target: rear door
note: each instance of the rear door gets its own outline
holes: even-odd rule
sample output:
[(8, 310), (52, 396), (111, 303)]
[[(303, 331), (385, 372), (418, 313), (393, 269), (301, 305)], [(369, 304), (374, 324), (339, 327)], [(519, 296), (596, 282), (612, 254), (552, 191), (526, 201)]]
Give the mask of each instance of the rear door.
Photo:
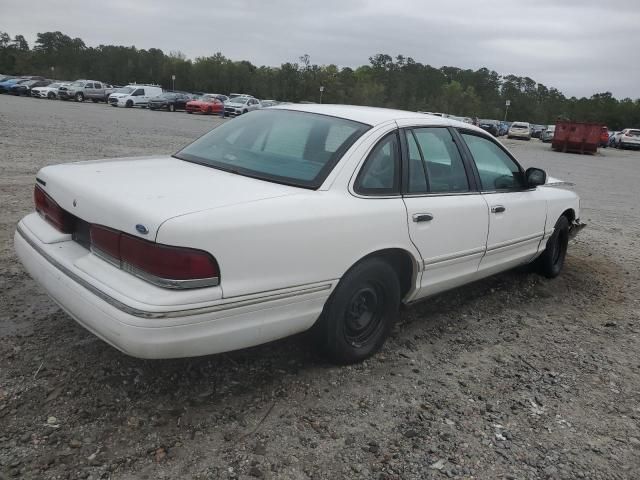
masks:
[(453, 130), (447, 127), (420, 127), (407, 127), (403, 130), (405, 169), (404, 201), (406, 206), (409, 232), (412, 241), (420, 252), (423, 263), (423, 271), (417, 296), (421, 297), (439, 292), (468, 282), (476, 275), (481, 259), (485, 252), (488, 229), (488, 207), (477, 187), (471, 167), (459, 148), (460, 139)]
[(487, 242), (487, 250), (480, 264), (480, 270), (484, 275), (507, 269), (530, 261), (538, 251), (545, 229), (547, 206), (544, 192), (539, 189), (526, 187), (523, 169), (497, 141), (475, 132), (462, 130), (461, 135), (475, 166), (475, 173), (484, 198), (489, 206), (489, 232)]

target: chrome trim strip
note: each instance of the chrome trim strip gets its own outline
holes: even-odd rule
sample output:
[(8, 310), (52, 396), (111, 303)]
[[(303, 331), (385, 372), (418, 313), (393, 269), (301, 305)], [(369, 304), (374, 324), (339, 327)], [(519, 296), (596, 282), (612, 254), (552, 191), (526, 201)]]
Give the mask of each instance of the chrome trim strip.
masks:
[(22, 226), (18, 223), (17, 231), (20, 235), (37, 253), (68, 277), (110, 305), (127, 314), (142, 318), (152, 319), (181, 317), (207, 313), (217, 312), (285, 299), (325, 291), (331, 289), (331, 283), (310, 287), (305, 285), (297, 286), (297, 290), (279, 293), (267, 294), (242, 300), (233, 300), (233, 296), (226, 303), (204, 307), (188, 309), (157, 312), (142, 310), (127, 305), (105, 293), (70, 270), (47, 253), (29, 237)]
[(517, 246), (520, 244), (529, 242), (534, 241), (539, 241), (544, 236), (544, 232), (540, 233), (521, 238), (520, 239), (512, 240), (500, 243), (487, 248), (487, 253), (492, 252), (496, 250)]
[(452, 260), (462, 259), (466, 257), (470, 257), (481, 254), (485, 253), (485, 247), (479, 247), (474, 249), (468, 250), (463, 252), (450, 255), (445, 255), (440, 257), (436, 257), (428, 260), (423, 260), (423, 266), (425, 267)]

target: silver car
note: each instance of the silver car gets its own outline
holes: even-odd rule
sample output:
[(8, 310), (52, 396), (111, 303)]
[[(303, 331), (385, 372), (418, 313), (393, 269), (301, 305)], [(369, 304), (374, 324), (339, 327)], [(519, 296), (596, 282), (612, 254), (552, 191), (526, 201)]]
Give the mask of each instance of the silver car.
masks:
[(262, 108), (262, 106), (259, 100), (253, 97), (245, 96), (240, 96), (229, 99), (225, 104), (225, 111), (226, 115), (231, 116), (238, 116), (251, 111)]

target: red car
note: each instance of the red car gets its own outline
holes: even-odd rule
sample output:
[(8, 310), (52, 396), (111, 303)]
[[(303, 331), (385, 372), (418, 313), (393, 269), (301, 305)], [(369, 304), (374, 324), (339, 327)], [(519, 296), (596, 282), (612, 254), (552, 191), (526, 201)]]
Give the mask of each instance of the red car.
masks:
[(208, 95), (204, 95), (199, 98), (195, 100), (190, 101), (186, 103), (186, 112), (190, 114), (196, 112), (207, 114), (216, 114), (220, 115), (224, 110), (224, 103), (214, 96)]

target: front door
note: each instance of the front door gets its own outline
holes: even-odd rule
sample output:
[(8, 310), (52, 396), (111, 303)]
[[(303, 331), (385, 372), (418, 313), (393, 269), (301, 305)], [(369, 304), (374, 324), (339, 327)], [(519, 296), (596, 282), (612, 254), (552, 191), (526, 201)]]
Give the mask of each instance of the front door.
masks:
[(406, 161), (408, 171), (404, 199), (407, 211), (410, 238), (422, 255), (423, 271), (417, 298), (433, 294), (465, 283), (476, 277), (481, 258), (485, 253), (488, 228), (488, 207), (483, 197), (475, 187), (475, 182), (469, 175), (470, 166), (465, 163), (451, 132), (447, 127), (412, 127), (404, 130)]
[(528, 262), (536, 255), (545, 231), (546, 215), (547, 208), (544, 193), (539, 189), (527, 187), (522, 167), (499, 145), (493, 140), (472, 132), (462, 131), (462, 136), (476, 165), (483, 196), (489, 207), (489, 233), (487, 241), (487, 251), (480, 265), (480, 271), (486, 275)]

